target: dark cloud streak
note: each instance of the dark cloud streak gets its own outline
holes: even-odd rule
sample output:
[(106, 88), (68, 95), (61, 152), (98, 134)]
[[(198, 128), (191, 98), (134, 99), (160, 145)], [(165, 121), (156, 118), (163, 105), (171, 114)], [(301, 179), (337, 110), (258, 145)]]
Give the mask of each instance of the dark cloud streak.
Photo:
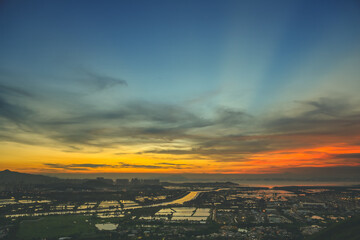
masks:
[[(150, 154), (192, 155), (199, 159), (211, 159), (219, 161), (246, 161), (248, 155), (277, 150), (287, 151), (299, 148), (313, 147), (336, 143), (340, 137), (349, 144), (358, 144), (360, 133), (360, 113), (356, 106), (342, 99), (322, 98), (312, 101), (298, 102), (301, 110), (294, 113), (286, 113), (279, 115), (253, 116), (243, 111), (226, 108), (219, 108), (214, 110), (214, 117), (206, 118), (182, 106), (170, 104), (136, 101), (121, 103), (115, 108), (105, 110), (91, 107), (73, 107), (67, 106), (66, 114), (48, 116), (46, 110), (39, 112), (39, 108), (31, 108), (31, 104), (26, 104), (26, 98), (34, 98), (35, 94), (28, 90), (5, 85), (0, 85), (0, 133), (0, 140), (31, 144), (30, 140), (19, 137), (23, 133), (40, 135), (50, 140), (52, 148), (56, 144), (68, 151), (86, 152), (86, 147), (97, 147), (100, 151), (104, 148), (115, 148), (122, 145), (161, 144), (167, 144), (179, 140), (189, 142), (189, 148), (171, 146), (146, 150), (138, 153)], [(94, 74), (89, 78), (96, 82), (99, 90), (118, 85), (125, 85), (126, 82)], [(162, 168), (162, 166), (143, 165), (144, 168)], [(357, 155), (345, 155), (341, 158), (352, 158)], [(132, 166), (123, 164), (124, 168)], [(332, 156), (337, 159), (342, 156)], [(17, 128), (11, 126), (22, 126)]]
[(182, 169), (189, 168), (184, 164), (160, 163), (155, 165), (153, 165), (130, 164), (121, 162), (120, 162), (117, 164), (112, 164), (114, 165), (106, 164), (93, 164), (89, 163), (77, 164), (64, 164), (44, 163), (43, 165), (52, 169), (74, 170), (76, 170), (80, 171), (93, 169), (102, 168), (117, 168), (119, 169), (124, 168), (128, 168), (149, 169)]
[(85, 82), (90, 82), (94, 85), (96, 89), (100, 91), (106, 89), (117, 86), (128, 86), (128, 85), (127, 81), (124, 80), (119, 78), (111, 77), (104, 75), (99, 74), (94, 72), (88, 71), (85, 70), (86, 77), (84, 79)]

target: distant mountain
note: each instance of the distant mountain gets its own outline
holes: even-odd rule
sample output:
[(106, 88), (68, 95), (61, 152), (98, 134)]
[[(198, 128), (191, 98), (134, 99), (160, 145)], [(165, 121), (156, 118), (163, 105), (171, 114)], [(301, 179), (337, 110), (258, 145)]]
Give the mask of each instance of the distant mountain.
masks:
[(5, 171), (0, 171), (0, 184), (7, 185), (13, 185), (22, 184), (26, 185), (41, 184), (46, 184), (60, 182), (61, 180), (55, 177), (50, 177), (41, 175), (29, 174), (11, 171), (9, 170), (3, 170)]

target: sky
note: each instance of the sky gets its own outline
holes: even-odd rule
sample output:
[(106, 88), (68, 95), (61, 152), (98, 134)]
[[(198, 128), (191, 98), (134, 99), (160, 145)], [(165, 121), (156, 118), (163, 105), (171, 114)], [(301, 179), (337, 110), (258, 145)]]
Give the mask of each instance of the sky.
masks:
[(107, 1), (83, 0), (35, 1), (5, 0), (0, 2), (0, 168), (32, 173), (104, 173), (279, 174), (300, 171), (332, 169), (360, 169), (360, 4), (357, 0), (320, 1), (280, 0), (222, 1), (157, 1)]

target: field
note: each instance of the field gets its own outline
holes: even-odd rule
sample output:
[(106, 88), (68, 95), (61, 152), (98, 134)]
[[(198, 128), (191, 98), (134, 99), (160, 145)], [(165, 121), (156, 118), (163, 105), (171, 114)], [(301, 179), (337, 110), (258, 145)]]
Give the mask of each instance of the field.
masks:
[[(94, 220), (89, 216), (69, 215), (64, 216), (49, 216), (36, 220), (27, 220), (20, 223), (18, 232), (16, 236), (18, 240), (19, 239), (29, 240), (32, 239), (41, 239), (46, 237), (48, 239), (57, 239), (60, 237), (65, 237), (72, 236), (78, 238), (91, 238), (99, 235), (99, 230), (98, 232), (94, 224), (103, 221), (101, 220)], [(102, 236), (105, 234), (101, 234)]]

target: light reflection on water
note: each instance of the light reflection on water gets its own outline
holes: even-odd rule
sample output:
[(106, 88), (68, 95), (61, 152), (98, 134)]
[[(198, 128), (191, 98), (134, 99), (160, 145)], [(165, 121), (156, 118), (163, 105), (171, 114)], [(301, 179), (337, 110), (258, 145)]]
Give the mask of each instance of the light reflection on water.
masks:
[(106, 223), (102, 224), (95, 224), (95, 227), (99, 230), (105, 230), (109, 231), (114, 230), (118, 227), (118, 224), (110, 223)]
[[(116, 209), (121, 205), (116, 201), (102, 201), (103, 205), (100, 204), (100, 209), (82, 209), (70, 211), (58, 211), (34, 213), (14, 214), (7, 215), (4, 217), (11, 218), (23, 217), (34, 216), (43, 216), (54, 215), (77, 214), (90, 214), (97, 213), (98, 216), (102, 218), (115, 217), (124, 217), (123, 211)], [(181, 205), (196, 198), (200, 191), (192, 191), (183, 197), (172, 201), (156, 204), (141, 206), (137, 205), (134, 201), (124, 201), (120, 202), (124, 205), (124, 210), (137, 209), (141, 208), (152, 207), (172, 205)], [(117, 208), (113, 209), (115, 205)], [(105, 207), (102, 210), (101, 207)], [(65, 210), (67, 208), (61, 208)]]
[(242, 187), (263, 187), (272, 188), (276, 187), (293, 186), (348, 186), (359, 185), (360, 183), (360, 182), (337, 181), (299, 181), (291, 180), (287, 181), (265, 180), (235, 180), (231, 182), (233, 182), (238, 184)]

